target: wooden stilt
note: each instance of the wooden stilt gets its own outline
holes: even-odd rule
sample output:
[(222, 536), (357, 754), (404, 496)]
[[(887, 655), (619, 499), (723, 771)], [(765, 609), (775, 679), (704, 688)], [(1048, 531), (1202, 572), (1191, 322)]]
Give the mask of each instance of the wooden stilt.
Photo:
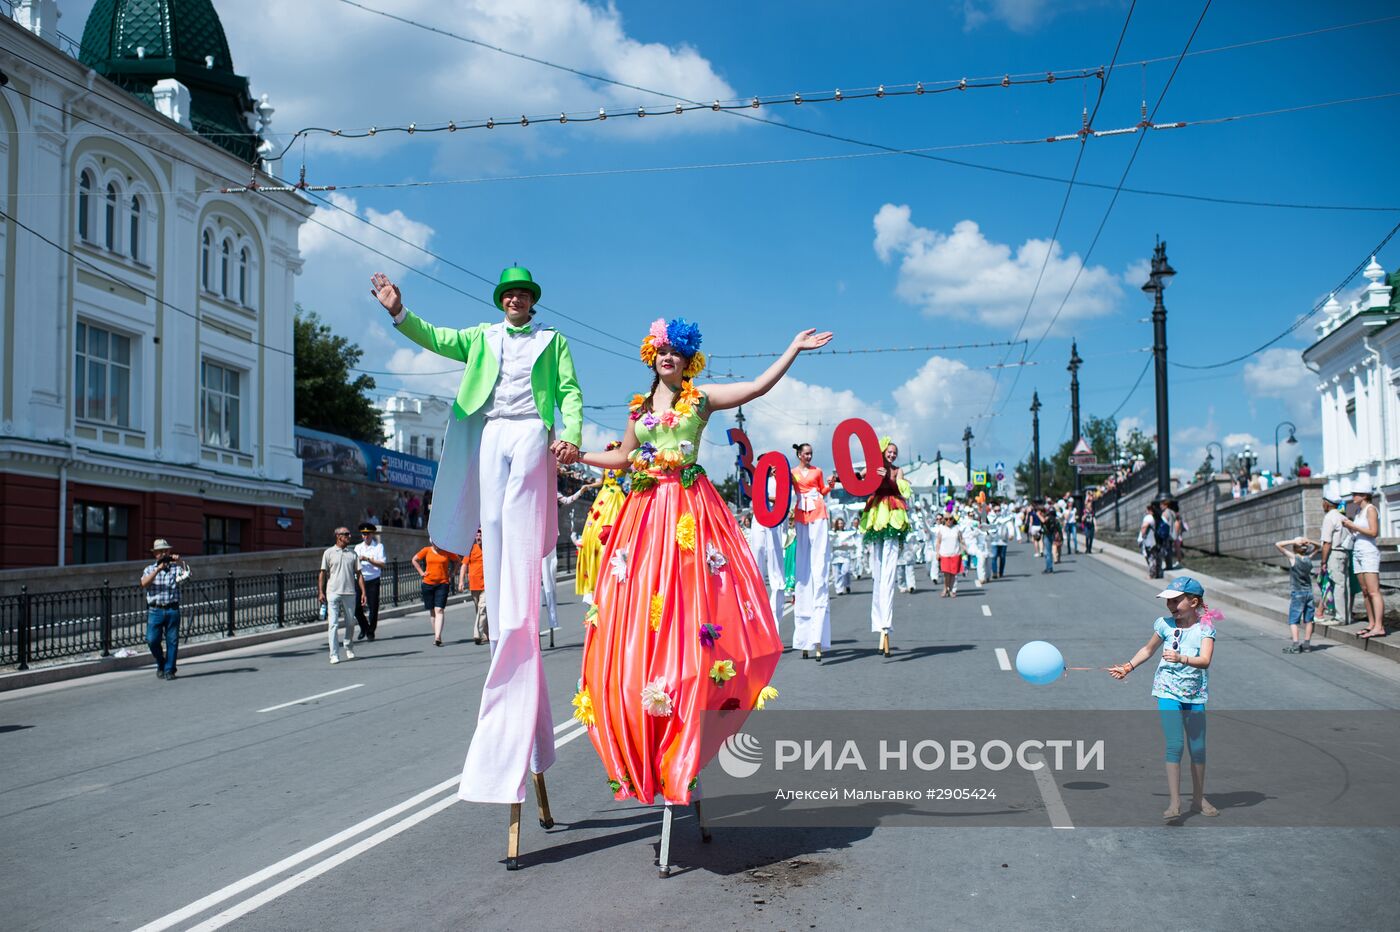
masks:
[(671, 870), (671, 866), (669, 862), (669, 854), (673, 816), (672, 806), (668, 801), (664, 807), (658, 862), (658, 877), (663, 878), (669, 877)]
[(510, 818), (508, 834), (508, 849), (506, 863), (506, 869), (512, 871), (519, 869), (519, 847), (520, 833), (521, 803), (510, 804)]
[(890, 638), (888, 630), (884, 630), (881, 632), (880, 643), (880, 652), (886, 657), (890, 657)]
[(815, 659), (819, 664), (822, 660), (822, 651), (820, 647), (816, 647)]
[(539, 811), (539, 824), (546, 829), (552, 829), (555, 824), (551, 814), (543, 773), (533, 773), (532, 778)]

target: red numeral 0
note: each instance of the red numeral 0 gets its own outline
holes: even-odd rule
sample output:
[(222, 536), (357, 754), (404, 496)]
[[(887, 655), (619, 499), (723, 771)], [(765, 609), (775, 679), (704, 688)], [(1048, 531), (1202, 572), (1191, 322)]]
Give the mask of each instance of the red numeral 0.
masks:
[[(833, 433), (833, 461), (837, 475), (846, 491), (856, 497), (865, 497), (873, 494), (880, 487), (881, 478), (876, 472), (877, 468), (883, 465), (883, 456), (875, 432), (869, 423), (860, 418), (850, 418), (838, 424)], [(858, 477), (853, 464), (849, 442), (853, 436), (859, 440), (863, 451), (866, 465), (864, 477)]]
[[(754, 519), (764, 527), (774, 528), (786, 521), (791, 499), (791, 476), (789, 463), (783, 455), (776, 451), (769, 451), (758, 458), (752, 487), (759, 493), (752, 496)], [(769, 475), (775, 479), (774, 501), (769, 505), (767, 493)]]

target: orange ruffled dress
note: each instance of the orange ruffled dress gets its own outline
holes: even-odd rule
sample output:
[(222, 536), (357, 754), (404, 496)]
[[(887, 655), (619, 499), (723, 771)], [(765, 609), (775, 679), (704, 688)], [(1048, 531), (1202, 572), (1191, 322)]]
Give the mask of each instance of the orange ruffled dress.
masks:
[[(632, 797), (650, 805), (659, 794), (668, 802), (688, 804), (697, 776), (724, 739), (739, 730), (748, 711), (777, 695), (768, 686), (783, 650), (763, 582), (746, 541), (724, 501), (695, 460), (705, 422), (703, 394), (686, 383), (672, 411), (645, 415), (640, 412), (643, 396), (634, 396), (633, 414), (640, 447), (632, 455), (632, 486), (602, 553), (593, 607), (587, 616), (582, 679), (574, 701), (575, 717), (584, 722), (617, 800)], [(733, 710), (723, 718), (701, 714), (711, 710)]]

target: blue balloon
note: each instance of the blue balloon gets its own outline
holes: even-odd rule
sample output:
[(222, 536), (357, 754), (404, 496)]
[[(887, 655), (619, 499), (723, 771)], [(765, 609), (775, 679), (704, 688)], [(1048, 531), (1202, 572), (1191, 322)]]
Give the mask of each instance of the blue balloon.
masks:
[(1016, 655), (1015, 664), (1018, 674), (1025, 680), (1034, 685), (1044, 685), (1059, 679), (1065, 669), (1064, 660), (1059, 650), (1046, 641), (1031, 641), (1022, 646)]

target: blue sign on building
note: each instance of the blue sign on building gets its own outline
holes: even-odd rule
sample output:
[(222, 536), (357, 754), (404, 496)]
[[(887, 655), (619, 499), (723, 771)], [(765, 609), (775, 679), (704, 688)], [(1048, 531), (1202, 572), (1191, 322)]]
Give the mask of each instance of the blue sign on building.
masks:
[(305, 471), (362, 479), (398, 488), (427, 491), (432, 489), (437, 469), (437, 462), (340, 436), (296, 426), (295, 431), (296, 449)]

